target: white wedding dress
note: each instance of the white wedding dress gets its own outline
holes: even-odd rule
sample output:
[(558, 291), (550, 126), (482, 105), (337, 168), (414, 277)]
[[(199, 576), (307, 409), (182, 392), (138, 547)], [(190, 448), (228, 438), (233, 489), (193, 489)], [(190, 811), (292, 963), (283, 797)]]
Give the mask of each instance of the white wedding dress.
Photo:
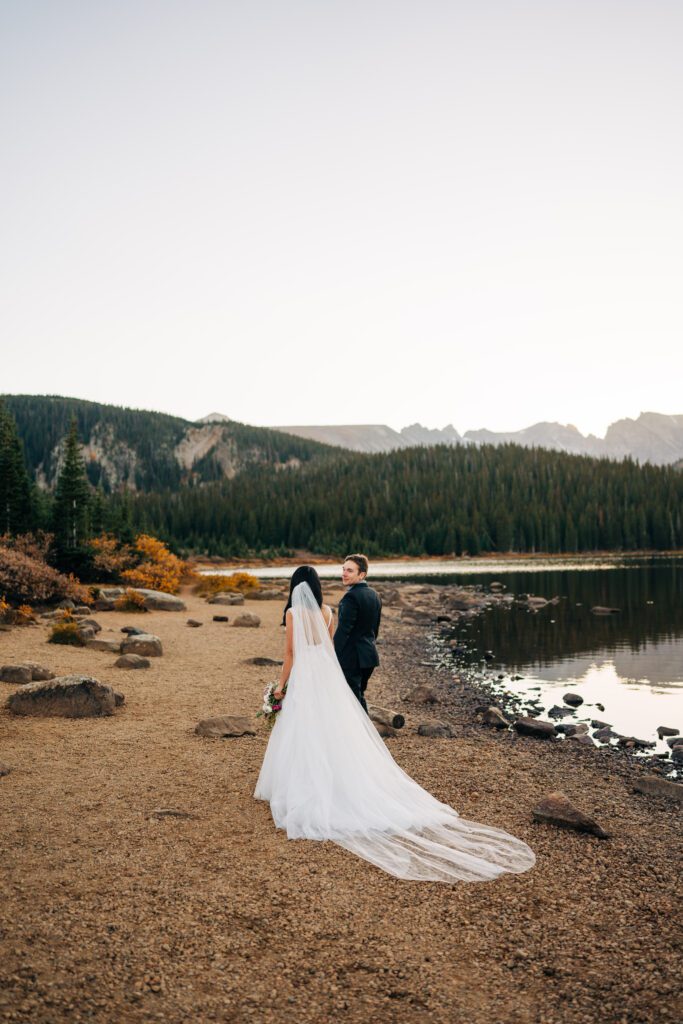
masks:
[(340, 668), (323, 615), (308, 584), (302, 583), (293, 590), (292, 601), (294, 661), (281, 711), (273, 727), (254, 795), (257, 799), (269, 801), (275, 825), (292, 839), (331, 840), (398, 878), (450, 882), (491, 880), (506, 872), (523, 873), (535, 864), (535, 855), (524, 842), (499, 829), (463, 819), (457, 812), (428, 793), (399, 767), (349, 687)]

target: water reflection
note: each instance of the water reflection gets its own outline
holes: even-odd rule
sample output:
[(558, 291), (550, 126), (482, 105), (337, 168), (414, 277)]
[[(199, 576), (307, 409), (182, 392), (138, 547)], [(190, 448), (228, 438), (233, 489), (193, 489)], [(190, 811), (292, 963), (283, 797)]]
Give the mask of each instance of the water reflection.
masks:
[[(498, 684), (519, 694), (538, 696), (546, 710), (555, 704), (563, 705), (562, 695), (570, 689), (585, 698), (576, 715), (577, 720), (599, 718), (610, 722), (616, 731), (657, 741), (656, 727), (663, 724), (683, 728), (683, 577), (675, 564), (659, 563), (637, 569), (618, 568), (610, 572), (550, 572), (506, 577), (507, 589), (518, 596), (523, 593), (559, 600), (534, 612), (521, 603), (493, 607), (479, 617), (459, 624), (452, 634), (463, 649), (458, 659), (465, 665), (480, 664), (485, 652), (490, 652), (488, 665), (494, 677), (502, 674), (506, 678)], [(613, 615), (596, 615), (590, 611), (595, 606), (619, 608)], [(669, 748), (659, 740), (655, 749), (663, 752)], [(597, 703), (605, 705), (604, 713), (594, 708)]]

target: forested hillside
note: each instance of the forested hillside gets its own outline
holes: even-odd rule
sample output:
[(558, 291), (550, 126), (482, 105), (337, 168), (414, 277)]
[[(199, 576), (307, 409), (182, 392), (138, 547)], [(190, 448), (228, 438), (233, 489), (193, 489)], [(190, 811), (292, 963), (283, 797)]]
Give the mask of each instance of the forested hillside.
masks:
[(234, 476), (251, 463), (262, 463), (280, 467), (306, 461), (329, 452), (326, 446), (279, 432), (234, 422), (198, 424), (162, 413), (138, 410), (58, 396), (5, 395), (0, 398), (14, 418), (23, 445), (29, 476), (43, 487), (54, 487), (61, 466), (65, 439), (74, 416), (89, 481), (94, 486), (101, 486), (105, 494), (125, 488), (136, 491), (145, 491), (201, 484)]
[(476, 448), (420, 448), (375, 455), (343, 454), (284, 475), (253, 467), (234, 480), (200, 489), (138, 496), (131, 511), (137, 524), (178, 546), (228, 555), (284, 546), (340, 554), (360, 548), (375, 556), (397, 554), (428, 555), (518, 551), (571, 552), (602, 550), (673, 549), (683, 546), (683, 475), (673, 468), (645, 466), (507, 445)]

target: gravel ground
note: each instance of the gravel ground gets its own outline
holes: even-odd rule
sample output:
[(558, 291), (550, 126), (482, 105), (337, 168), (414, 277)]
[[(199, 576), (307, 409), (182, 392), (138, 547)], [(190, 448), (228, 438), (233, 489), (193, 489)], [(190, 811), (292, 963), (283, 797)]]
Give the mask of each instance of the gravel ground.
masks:
[[(392, 608), (385, 610), (380, 667), (369, 685), (373, 702), (407, 709), (407, 726), (388, 744), (397, 761), (426, 788), (471, 819), (502, 827), (527, 841), (538, 855), (534, 870), (477, 885), (401, 882), (332, 845), (288, 840), (274, 829), (268, 807), (251, 798), (268, 736), (212, 741), (193, 735), (198, 719), (220, 714), (253, 715), (271, 671), (244, 663), (254, 655), (281, 656), (281, 602), (246, 602), (262, 619), (261, 629), (238, 629), (211, 621), (214, 610), (234, 616), (240, 609), (211, 607), (187, 594), (188, 613), (98, 613), (105, 638), (117, 636), (123, 624), (141, 624), (162, 638), (165, 653), (146, 670), (116, 670), (112, 654), (46, 645), (46, 626), (0, 632), (0, 664), (36, 660), (61, 674), (84, 672), (112, 684), (127, 697), (114, 717), (99, 720), (19, 719), (0, 709), (0, 758), (13, 772), (0, 780), (0, 865), (3, 898), (0, 910), (0, 1020), (41, 1022), (228, 1021), (466, 1022), (470, 1024), (664, 1023), (680, 1019), (680, 811), (673, 803), (632, 793), (628, 766), (600, 751), (491, 732), (473, 723), (470, 698), (453, 686), (448, 675), (424, 664), (428, 625), (406, 621)], [(559, 788), (613, 834), (607, 841), (534, 823), (530, 812), (541, 795)], [(427, 712), (399, 699), (412, 683), (434, 684), (444, 700)], [(415, 726), (430, 717), (450, 722), (455, 739), (417, 737)], [(162, 806), (193, 814), (191, 818), (148, 816)], [(199, 630), (186, 626), (188, 616), (205, 623)], [(2, 696), (18, 688), (0, 682)]]

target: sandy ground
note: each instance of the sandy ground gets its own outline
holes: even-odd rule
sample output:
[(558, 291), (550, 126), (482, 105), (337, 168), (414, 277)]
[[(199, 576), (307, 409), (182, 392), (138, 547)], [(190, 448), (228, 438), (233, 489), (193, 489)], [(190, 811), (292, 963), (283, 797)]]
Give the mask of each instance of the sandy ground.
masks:
[[(164, 655), (143, 672), (114, 669), (112, 654), (47, 645), (45, 625), (0, 633), (0, 664), (35, 660), (59, 673), (88, 673), (124, 692), (127, 702), (110, 719), (16, 719), (3, 706), (15, 686), (0, 683), (0, 758), (13, 772), (0, 780), (0, 1020), (41, 1022), (228, 1021), (471, 1022), (475, 1024), (605, 1022), (666, 1022), (680, 1019), (680, 812), (673, 803), (632, 793), (627, 773), (600, 752), (490, 732), (473, 724), (453, 696), (429, 714), (410, 706), (406, 729), (388, 743), (395, 758), (416, 780), (467, 817), (504, 828), (531, 844), (538, 864), (528, 873), (477, 885), (401, 882), (329, 843), (290, 842), (274, 829), (268, 806), (251, 798), (268, 735), (226, 740), (199, 739), (193, 732), (199, 718), (228, 713), (253, 716), (272, 670), (244, 664), (252, 656), (281, 657), (281, 602), (246, 602), (263, 620), (256, 630), (212, 622), (213, 612), (236, 614), (185, 594), (187, 613), (97, 613), (105, 637), (119, 636), (123, 624), (141, 624), (163, 640)], [(419, 662), (426, 627), (408, 623), (388, 609), (384, 619), (381, 667), (371, 681), (371, 697), (394, 706), (409, 684), (430, 681), (446, 693), (447, 679)], [(531, 809), (540, 796), (559, 787), (613, 833), (607, 841), (532, 822)], [(418, 738), (414, 727), (428, 717), (446, 718), (454, 727), (455, 739)], [(160, 806), (190, 812), (193, 819), (147, 817)], [(199, 630), (186, 626), (188, 616), (205, 623)]]

